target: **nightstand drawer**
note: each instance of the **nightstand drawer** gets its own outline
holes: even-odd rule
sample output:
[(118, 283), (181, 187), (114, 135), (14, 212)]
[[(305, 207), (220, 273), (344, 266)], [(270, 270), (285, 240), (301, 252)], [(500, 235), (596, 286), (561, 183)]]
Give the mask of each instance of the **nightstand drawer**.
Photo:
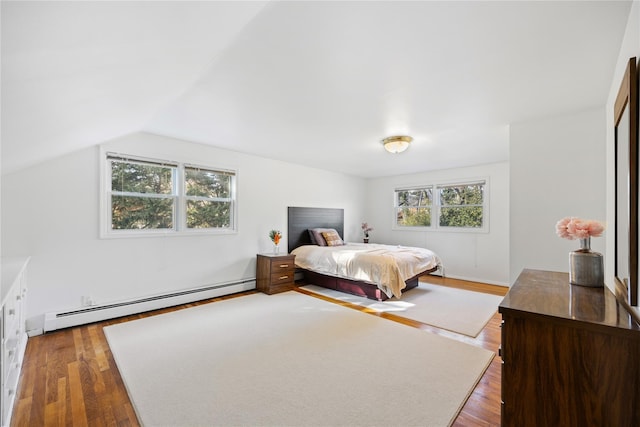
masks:
[(291, 260), (271, 260), (271, 272), (274, 274), (281, 271), (283, 272), (287, 272), (295, 270), (295, 267), (293, 259), (289, 259)]
[(271, 278), (270, 282), (272, 285), (284, 283), (293, 283), (294, 279), (294, 270), (292, 269), (288, 269), (290, 270), (287, 270), (271, 274)]
[(293, 282), (287, 282), (285, 283), (275, 284), (271, 284), (268, 289), (261, 291), (269, 295), (275, 294), (283, 292), (290, 291), (294, 288), (294, 286)]

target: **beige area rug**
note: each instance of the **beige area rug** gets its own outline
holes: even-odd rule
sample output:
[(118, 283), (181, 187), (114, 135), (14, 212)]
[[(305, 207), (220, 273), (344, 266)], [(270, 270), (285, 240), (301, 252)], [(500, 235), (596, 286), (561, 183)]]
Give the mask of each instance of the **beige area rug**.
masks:
[(140, 421), (145, 426), (444, 426), (450, 425), (494, 356), (493, 352), (429, 333), (293, 291), (274, 295), (254, 294), (106, 327), (105, 334)]
[(337, 300), (344, 301), (379, 312), (388, 312), (398, 316), (414, 320), (440, 328), (472, 337), (476, 337), (496, 312), (503, 297), (494, 295), (419, 282), (419, 286), (404, 293), (401, 299), (394, 298), (381, 302), (313, 285), (302, 286), (302, 288)]

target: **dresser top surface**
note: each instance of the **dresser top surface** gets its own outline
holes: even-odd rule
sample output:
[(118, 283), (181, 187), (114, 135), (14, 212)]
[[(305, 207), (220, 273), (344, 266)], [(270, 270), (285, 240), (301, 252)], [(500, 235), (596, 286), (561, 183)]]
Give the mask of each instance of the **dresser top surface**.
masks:
[(569, 273), (554, 272), (538, 270), (524, 269), (499, 306), (500, 313), (512, 311), (533, 315), (546, 316), (575, 321), (606, 327), (612, 327), (636, 331), (640, 331), (640, 327), (624, 307), (617, 300), (615, 296), (606, 286), (598, 288), (573, 285), (569, 283)]

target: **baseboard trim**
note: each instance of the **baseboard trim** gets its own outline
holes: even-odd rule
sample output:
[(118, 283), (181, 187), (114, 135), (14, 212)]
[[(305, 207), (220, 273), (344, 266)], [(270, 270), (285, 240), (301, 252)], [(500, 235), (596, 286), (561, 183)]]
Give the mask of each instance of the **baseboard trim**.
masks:
[(462, 276), (446, 274), (447, 275), (432, 274), (432, 275), (441, 277), (466, 281), (475, 282), (491, 285), (500, 286), (509, 288), (511, 284), (504, 282), (496, 281), (479, 278), (477, 278)]
[(134, 299), (130, 300), (92, 306), (58, 312), (45, 313), (43, 332), (48, 332), (56, 330), (105, 320), (149, 311), (193, 302), (211, 298), (255, 289), (256, 282), (254, 278), (232, 282), (212, 285)]

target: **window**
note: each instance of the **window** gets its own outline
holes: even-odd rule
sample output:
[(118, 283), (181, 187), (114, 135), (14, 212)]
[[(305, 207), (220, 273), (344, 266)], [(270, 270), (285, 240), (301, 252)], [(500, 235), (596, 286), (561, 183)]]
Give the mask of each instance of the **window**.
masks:
[(427, 227), (431, 226), (432, 200), (432, 188), (427, 188), (400, 190), (396, 190), (396, 221), (397, 225), (407, 227)]
[(235, 231), (235, 171), (187, 165), (181, 163), (139, 158), (108, 153), (106, 157), (106, 173), (108, 177), (104, 197), (106, 207), (103, 211), (104, 230), (106, 235), (143, 235), (188, 232), (226, 232)]
[(232, 182), (234, 175), (228, 172), (192, 167), (185, 167), (186, 221), (187, 228), (201, 229), (212, 228), (229, 228), (231, 224), (231, 213), (233, 208), (232, 191)]
[(439, 210), (439, 227), (483, 228), (484, 194), (484, 183), (439, 186), (437, 187), (440, 211)]
[(177, 165), (172, 165), (111, 158), (110, 162), (111, 180), (111, 228), (115, 230), (148, 229), (172, 229), (175, 223), (176, 199), (176, 173)]
[(438, 229), (453, 228), (458, 230), (481, 231), (486, 231), (487, 220), (486, 195), (486, 180), (467, 183), (461, 183), (423, 186), (413, 188), (395, 189), (395, 229), (412, 228)]

